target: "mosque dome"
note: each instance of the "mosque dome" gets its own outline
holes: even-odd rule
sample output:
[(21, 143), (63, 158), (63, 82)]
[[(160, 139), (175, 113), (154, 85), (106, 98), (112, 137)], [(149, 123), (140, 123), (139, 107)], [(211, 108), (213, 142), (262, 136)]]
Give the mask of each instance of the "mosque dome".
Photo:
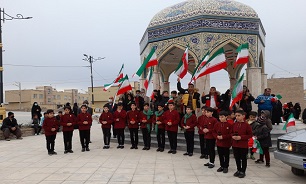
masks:
[(148, 27), (153, 27), (162, 25), (178, 21), (187, 20), (203, 16), (208, 17), (206, 18), (219, 16), (222, 17), (231, 17), (244, 19), (249, 18), (258, 19), (258, 16), (254, 9), (251, 8), (251, 7), (239, 2), (231, 0), (188, 0), (164, 9), (155, 15), (151, 21)]

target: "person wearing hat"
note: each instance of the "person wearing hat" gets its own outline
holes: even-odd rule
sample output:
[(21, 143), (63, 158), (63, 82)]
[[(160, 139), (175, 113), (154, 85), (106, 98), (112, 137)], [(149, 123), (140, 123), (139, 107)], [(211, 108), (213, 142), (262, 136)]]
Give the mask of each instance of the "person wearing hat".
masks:
[(22, 139), (21, 136), (21, 131), (19, 127), (18, 126), (17, 121), (14, 117), (14, 113), (12, 112), (8, 112), (8, 117), (4, 119), (2, 124), (1, 129), (3, 132), (3, 133), (5, 140), (10, 141), (9, 137), (11, 132), (13, 134), (18, 138), (16, 139)]
[(177, 144), (177, 138), (178, 126), (180, 122), (180, 118), (179, 113), (173, 108), (175, 108), (173, 100), (172, 99), (168, 101), (168, 106), (169, 110), (168, 110), (164, 113), (165, 121), (165, 129), (167, 132), (168, 137), (170, 145), (170, 150), (167, 152), (169, 153), (176, 154)]
[(127, 114), (125, 110), (123, 110), (123, 103), (119, 102), (117, 106), (117, 110), (115, 111), (113, 115), (114, 123), (115, 123), (114, 128), (117, 134), (117, 138), (118, 144), (117, 149), (123, 149), (124, 147), (124, 139), (125, 141), (124, 131), (126, 124), (126, 122)]
[(193, 113), (195, 113), (195, 111), (200, 112), (200, 95), (199, 93), (195, 91), (194, 84), (190, 82), (188, 85), (188, 89), (184, 89), (181, 87), (180, 78), (178, 78), (177, 81), (177, 89), (182, 95), (183, 93), (182, 102), (186, 108), (188, 106), (192, 108)]

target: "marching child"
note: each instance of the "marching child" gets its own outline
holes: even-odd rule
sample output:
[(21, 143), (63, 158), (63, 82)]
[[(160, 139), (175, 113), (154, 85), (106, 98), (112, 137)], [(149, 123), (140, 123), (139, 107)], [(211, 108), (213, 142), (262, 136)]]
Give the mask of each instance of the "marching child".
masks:
[(60, 124), (62, 125), (63, 129), (63, 130), (64, 148), (65, 149), (64, 154), (71, 153), (73, 153), (72, 148), (72, 139), (74, 128), (74, 124), (76, 124), (76, 119), (74, 115), (70, 113), (71, 111), (71, 107), (69, 106), (65, 106), (64, 109), (64, 116), (63, 114), (60, 118)]
[(208, 159), (208, 153), (205, 140), (204, 137), (204, 131), (203, 133), (205, 119), (207, 119), (206, 114), (205, 116), (206, 110), (206, 106), (201, 107), (202, 115), (198, 117), (197, 125), (198, 129), (198, 131), (200, 142), (201, 154), (200, 159), (204, 159), (202, 158)]
[(115, 111), (113, 115), (114, 123), (115, 123), (114, 126), (115, 131), (117, 134), (117, 138), (118, 144), (117, 149), (123, 149), (124, 147), (124, 139), (125, 141), (124, 131), (126, 124), (126, 120), (127, 114), (125, 110), (123, 110), (123, 103), (119, 102), (117, 106), (117, 110)]
[(242, 110), (237, 110), (235, 114), (236, 116), (236, 123), (234, 123), (232, 131), (232, 145), (234, 156), (236, 162), (237, 170), (234, 174), (235, 177), (244, 178), (246, 175), (247, 162), (248, 146), (248, 140), (253, 136), (251, 127), (245, 120), (245, 112)]
[(138, 127), (139, 119), (139, 110), (138, 112), (136, 104), (137, 103), (133, 102), (131, 104), (131, 110), (127, 112), (127, 117), (128, 127), (130, 132), (130, 136), (132, 147), (129, 149), (138, 149), (138, 133), (139, 125)]
[(197, 119), (195, 114), (192, 113), (193, 110), (192, 109), (190, 106), (187, 106), (186, 109), (186, 113), (181, 120), (181, 126), (184, 130), (184, 133), (187, 146), (187, 152), (183, 154), (186, 155), (193, 156), (194, 142), (194, 127), (195, 127), (197, 123)]
[(142, 135), (143, 133), (144, 148), (141, 150), (150, 150), (151, 142), (151, 133), (152, 127), (153, 112), (149, 109), (149, 105), (150, 104), (146, 103), (144, 105), (144, 109), (141, 113), (140, 111), (139, 117), (141, 125)]
[(55, 142), (58, 126), (58, 122), (54, 116), (54, 111), (50, 109), (48, 110), (47, 110), (43, 125), (43, 127), (45, 134), (47, 145), (48, 154), (51, 156), (52, 155), (57, 155), (57, 154), (54, 150)]
[(153, 124), (155, 124), (155, 131), (157, 135), (158, 149), (155, 151), (159, 152), (163, 152), (165, 147), (165, 127), (164, 118), (165, 120), (164, 113), (164, 104), (160, 103), (162, 104), (158, 104), (158, 111), (155, 111), (155, 116), (153, 118)]
[(231, 143), (232, 138), (231, 137), (232, 130), (232, 126), (227, 120), (228, 112), (224, 111), (221, 111), (219, 114), (219, 118), (220, 122), (217, 122), (214, 127), (213, 136), (215, 137), (217, 146), (218, 156), (219, 154), (220, 168), (216, 171), (219, 172), (228, 173), (229, 162), (229, 158)]
[(206, 118), (204, 122), (204, 126), (203, 130), (204, 134), (204, 138), (206, 142), (208, 152), (210, 161), (208, 163), (204, 164), (204, 166), (208, 166), (208, 168), (212, 168), (216, 165), (214, 165), (215, 157), (215, 144), (216, 140), (213, 135), (213, 133), (214, 127), (217, 122), (217, 119), (213, 117), (213, 112), (216, 110), (210, 107), (206, 109), (206, 114), (205, 112)]
[(111, 135), (110, 132), (111, 126), (113, 122), (113, 116), (111, 112), (109, 112), (109, 105), (107, 104), (105, 104), (103, 108), (103, 111), (100, 116), (99, 121), (101, 123), (101, 127), (103, 132), (103, 136), (104, 144), (103, 149), (109, 149), (110, 147), (110, 139)]
[(92, 118), (91, 114), (87, 113), (87, 104), (86, 106), (85, 104), (81, 106), (81, 112), (77, 117), (77, 122), (79, 126), (79, 132), (80, 140), (82, 148), (82, 152), (89, 151), (90, 151), (89, 147), (90, 135), (90, 130), (92, 123)]

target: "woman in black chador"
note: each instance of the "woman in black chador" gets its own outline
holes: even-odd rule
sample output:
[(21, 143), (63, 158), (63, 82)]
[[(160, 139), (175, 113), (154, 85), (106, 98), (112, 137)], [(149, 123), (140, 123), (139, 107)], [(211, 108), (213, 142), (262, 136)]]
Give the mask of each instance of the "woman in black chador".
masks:
[(32, 120), (34, 116), (37, 115), (40, 121), (42, 115), (41, 112), (41, 108), (38, 104), (37, 102), (34, 102), (31, 110), (31, 114)]

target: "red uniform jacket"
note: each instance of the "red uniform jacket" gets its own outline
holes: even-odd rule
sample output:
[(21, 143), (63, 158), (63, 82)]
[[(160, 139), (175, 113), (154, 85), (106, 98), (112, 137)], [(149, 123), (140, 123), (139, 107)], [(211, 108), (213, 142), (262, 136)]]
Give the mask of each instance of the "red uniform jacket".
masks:
[[(138, 130), (139, 126), (138, 123), (140, 122), (139, 118), (140, 114), (139, 116), (140, 112), (137, 110), (131, 110), (127, 112), (127, 116), (128, 128), (137, 128)], [(135, 123), (133, 124), (131, 124), (131, 121), (135, 121)]]
[(232, 147), (244, 148), (248, 148), (248, 139), (249, 139), (253, 136), (252, 131), (252, 129), (250, 125), (246, 122), (235, 122), (232, 129), (232, 136), (237, 135), (237, 136), (241, 136), (241, 140), (235, 141), (237, 140), (232, 140)]
[(165, 115), (164, 117), (165, 111), (163, 114), (157, 117), (156, 116), (155, 114), (153, 117), (153, 124), (156, 125), (156, 122), (159, 121), (162, 123), (159, 125), (158, 124), (158, 129), (165, 129)]
[[(113, 116), (111, 112), (110, 114), (109, 110), (106, 114), (106, 112), (102, 112), (100, 116), (99, 121), (101, 123), (101, 127), (104, 128), (111, 128), (111, 124), (113, 123)], [(102, 124), (102, 121), (107, 121), (107, 122), (106, 124)]]
[[(63, 132), (70, 131), (74, 131), (74, 126), (76, 123), (76, 119), (74, 115), (72, 114), (65, 114), (61, 116), (60, 123), (63, 128), (62, 132), (63, 130)], [(69, 126), (66, 124), (71, 123), (73, 124)]]
[[(113, 117), (115, 125), (114, 126), (115, 129), (124, 129), (126, 125), (126, 119), (127, 115), (126, 111), (122, 109), (120, 113), (118, 110), (113, 113)], [(116, 120), (119, 119), (119, 121)]]
[[(228, 122), (217, 122), (214, 127), (213, 134), (213, 135), (216, 140), (217, 146), (222, 147), (229, 148), (231, 147), (232, 137), (232, 125)], [(217, 136), (221, 134), (223, 139), (217, 139)]]
[(204, 127), (204, 123), (206, 120), (204, 119), (207, 119), (206, 115), (202, 115), (198, 117), (197, 125), (198, 129), (198, 132), (199, 136), (201, 133), (203, 136), (204, 132), (203, 131)]
[[(165, 119), (164, 123), (165, 121), (165, 129), (166, 131), (177, 132), (178, 130), (178, 125), (180, 122), (180, 118), (179, 113), (175, 110), (169, 111), (171, 110), (167, 110), (164, 114)], [(169, 125), (166, 123), (171, 122), (172, 124), (173, 125)]]
[[(51, 118), (46, 118), (44, 119), (43, 128), (45, 132), (45, 135), (48, 136), (55, 135), (57, 134), (58, 126), (58, 122), (55, 117)], [(55, 131), (51, 131), (52, 128), (55, 128)]]
[[(147, 115), (146, 115), (141, 111), (139, 114), (139, 119), (141, 127), (142, 128), (147, 128), (147, 124), (150, 124), (148, 125), (152, 126), (153, 115), (151, 115), (149, 119), (147, 119)], [(147, 122), (143, 123), (142, 120), (147, 120)]]
[(185, 130), (189, 132), (195, 131), (194, 130), (194, 128), (197, 124), (197, 119), (196, 115), (192, 114), (186, 121), (186, 126), (184, 123), (184, 116), (181, 120), (181, 127), (188, 126), (191, 128), (187, 129)]
[(218, 122), (216, 118), (212, 117), (206, 117), (204, 120), (203, 129), (207, 128), (210, 131), (206, 133), (204, 133), (204, 138), (207, 139), (215, 139), (213, 135), (213, 132), (215, 124)]
[[(77, 122), (79, 126), (79, 130), (90, 130), (92, 123), (92, 116), (88, 113), (82, 113), (78, 114), (77, 118)], [(86, 121), (89, 123), (87, 124), (83, 124), (84, 121)]]

